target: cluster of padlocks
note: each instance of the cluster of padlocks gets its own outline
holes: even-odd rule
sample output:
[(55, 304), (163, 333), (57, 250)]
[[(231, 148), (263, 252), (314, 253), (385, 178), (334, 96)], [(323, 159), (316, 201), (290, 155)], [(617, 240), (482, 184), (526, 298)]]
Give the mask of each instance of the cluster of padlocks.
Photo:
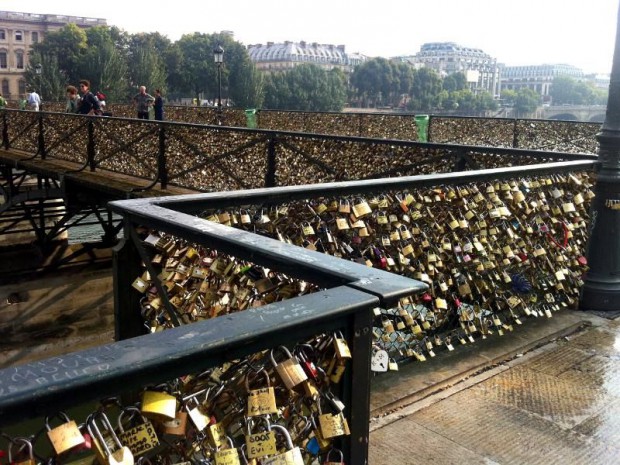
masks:
[[(202, 216), (208, 220), (269, 236), (279, 240), (417, 279), (430, 285), (429, 291), (414, 298), (404, 299), (393, 309), (376, 309), (374, 330), (376, 352), (381, 359), (388, 353), (391, 368), (396, 369), (399, 361), (407, 359), (423, 360), (441, 350), (452, 350), (456, 344), (466, 344), (493, 334), (504, 335), (528, 317), (551, 317), (552, 313), (575, 303), (587, 264), (584, 254), (589, 204), (592, 196), (590, 173), (573, 173), (525, 179), (481, 183), (336, 198), (326, 197), (259, 207), (249, 207), (205, 212)], [(300, 295), (313, 290), (313, 286), (235, 259), (194, 247), (171, 237), (152, 234), (145, 239), (153, 254), (153, 263), (161, 267), (159, 278), (171, 297), (170, 302), (185, 320), (211, 317)], [(161, 309), (161, 297), (147, 273), (134, 282), (134, 287), (145, 294), (142, 311), (151, 332), (170, 323)]]
[[(161, 385), (146, 387), (142, 392), (128, 395), (136, 401), (117, 398), (105, 399), (83, 418), (77, 421), (61, 411), (53, 418), (46, 418), (39, 431), (28, 437), (11, 437), (4, 434), (9, 464), (16, 465), (91, 463), (83, 459), (95, 458), (100, 465), (172, 465), (235, 465), (242, 464), (267, 465), (342, 464), (342, 456), (339, 439), (350, 434), (347, 418), (349, 412), (338, 396), (341, 381), (351, 355), (347, 342), (339, 332), (322, 334), (290, 348), (279, 346), (203, 372), (181, 377)], [(52, 447), (48, 457), (34, 450), (45, 450), (47, 440)]]

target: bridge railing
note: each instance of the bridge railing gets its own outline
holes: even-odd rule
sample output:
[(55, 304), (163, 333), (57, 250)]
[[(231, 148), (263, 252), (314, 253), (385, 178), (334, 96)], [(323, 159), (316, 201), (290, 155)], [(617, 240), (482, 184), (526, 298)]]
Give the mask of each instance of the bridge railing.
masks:
[[(552, 151), (596, 154), (598, 147), (594, 136), (600, 131), (601, 123), (514, 118), (467, 117), (454, 116), (430, 115), (427, 141), (435, 143), (442, 143)], [(343, 136), (418, 141), (418, 131), (413, 114), (351, 113), (289, 111), (274, 110), (258, 110), (253, 116), (258, 128), (277, 131), (302, 132)], [(218, 125), (220, 116), (214, 107), (166, 106), (166, 120), (197, 124)], [(247, 123), (245, 111), (241, 109), (223, 108), (221, 119), (224, 126), (245, 127)], [(108, 107), (116, 117), (135, 118), (135, 109), (132, 105), (112, 104)], [(46, 110), (60, 112), (64, 110), (64, 104), (47, 104)]]
[(92, 117), (55, 113), (6, 110), (3, 114), (3, 145), (5, 149), (16, 149), (38, 154), (40, 158), (74, 162), (93, 171), (101, 169), (150, 180), (153, 185), (158, 182), (164, 187), (173, 185), (201, 191), (219, 191), (312, 183), (319, 179), (323, 182), (425, 174), (582, 159), (594, 159), (594, 155), (479, 146), (412, 142), (408, 141), (337, 136), (167, 122), (158, 122), (124, 118)]
[[(334, 255), (429, 284), (428, 292), (376, 313), (373, 325), (373, 344), (387, 352), (394, 362), (427, 358), (457, 343), (464, 344), (489, 335), (506, 333), (529, 318), (551, 318), (555, 311), (576, 305), (587, 263), (584, 257), (589, 228), (589, 206), (593, 196), (592, 189), (594, 161), (572, 161), (496, 169), (373, 180), (330, 183), (131, 201), (131, 208), (138, 219), (141, 211), (157, 206), (164, 221), (176, 218), (187, 223), (187, 214), (197, 216), (195, 227), (217, 230), (224, 236), (234, 234), (229, 227), (248, 231), (305, 249), (322, 251), (329, 260)], [(175, 262), (172, 254), (161, 248), (152, 256), (135, 255), (124, 282), (146, 275), (143, 286), (154, 290), (141, 301), (135, 294), (133, 303), (125, 299), (124, 316), (138, 319), (122, 326), (141, 329), (140, 309), (153, 302), (170, 301), (169, 311), (181, 315), (209, 312), (220, 304), (217, 294), (197, 304), (182, 297), (199, 283), (189, 275), (160, 274), (159, 268)], [(231, 281), (212, 270), (198, 277), (211, 281), (215, 289), (227, 289)], [(151, 219), (147, 227), (159, 232), (161, 224)]]
[[(32, 417), (49, 416), (80, 403), (126, 394), (163, 383), (181, 399), (181, 407), (193, 420), (191, 398), (195, 396), (201, 408), (208, 409), (238, 448), (245, 441), (253, 424), (260, 420), (284, 426), (292, 432), (296, 423), (291, 419), (315, 419), (315, 426), (298, 430), (293, 443), (299, 447), (319, 430), (319, 419), (324, 436), (320, 446), (322, 456), (334, 445), (341, 449), (349, 463), (366, 463), (368, 450), (371, 343), (371, 321), (374, 308), (391, 305), (401, 299), (427, 289), (423, 283), (279, 242), (244, 231), (238, 231), (158, 206), (131, 201), (114, 203), (112, 208), (124, 218), (126, 236), (115, 252), (114, 284), (117, 337), (120, 342), (0, 371), (0, 426)], [(142, 299), (134, 283), (133, 271), (165, 242), (170, 251), (170, 236), (174, 236), (179, 267), (194, 257), (205, 270), (215, 267), (224, 256), (233, 257), (238, 266), (231, 273), (249, 283), (261, 272), (265, 277), (276, 274), (304, 282), (304, 290), (276, 301), (264, 299), (239, 312), (226, 311), (219, 317), (142, 336), (144, 325), (140, 320), (135, 332), (136, 315), (126, 308)], [(286, 346), (292, 348), (305, 343), (302, 348), (317, 367), (316, 381), (311, 380), (306, 394), (281, 381), (269, 356), (269, 349), (285, 353), (277, 347)], [(249, 412), (252, 403), (248, 396), (254, 385), (274, 389), (274, 411), (264, 402), (255, 408), (269, 408), (269, 418)], [(341, 415), (345, 417), (351, 431), (328, 435), (322, 415)], [(208, 389), (229, 394), (219, 410), (207, 401), (204, 392)], [(352, 353), (348, 356), (335, 351), (336, 340), (342, 340)], [(190, 451), (199, 427), (188, 427), (187, 438)], [(144, 227), (157, 229), (160, 238), (154, 242)], [(214, 453), (215, 449), (202, 445), (198, 451)], [(203, 298), (209, 294), (201, 288), (195, 292)], [(173, 321), (177, 318), (173, 309), (167, 316)], [(169, 453), (182, 455), (177, 447)], [(319, 455), (319, 447), (312, 454)], [(304, 455), (312, 453), (304, 448)]]

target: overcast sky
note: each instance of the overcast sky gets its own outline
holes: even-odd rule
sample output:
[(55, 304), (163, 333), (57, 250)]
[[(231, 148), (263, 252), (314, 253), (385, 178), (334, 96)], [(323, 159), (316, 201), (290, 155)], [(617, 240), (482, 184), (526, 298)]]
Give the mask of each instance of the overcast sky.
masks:
[(226, 30), (234, 32), (235, 39), (247, 45), (288, 40), (344, 45), (347, 51), (386, 57), (415, 54), (423, 43), (450, 41), (469, 47), (479, 48), (506, 65), (528, 65), (564, 63), (576, 66), (587, 72), (610, 73), (613, 57), (618, 7), (618, 0), (373, 0), (315, 0), (302, 2), (291, 0), (178, 0), (164, 3), (123, 0), (93, 0), (86, 2), (59, 0), (0, 0), (0, 10), (47, 14), (60, 14), (101, 18), (130, 33), (158, 31), (172, 40), (178, 40), (183, 34), (195, 32), (210, 33)]

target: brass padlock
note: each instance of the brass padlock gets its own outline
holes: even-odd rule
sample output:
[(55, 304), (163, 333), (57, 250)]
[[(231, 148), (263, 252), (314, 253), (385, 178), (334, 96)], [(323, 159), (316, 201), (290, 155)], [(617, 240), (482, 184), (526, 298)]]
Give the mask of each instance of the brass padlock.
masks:
[(176, 418), (177, 406), (177, 398), (165, 392), (145, 390), (142, 396), (141, 410), (142, 414), (148, 418), (152, 418), (161, 421), (168, 421)]
[(273, 425), (272, 430), (281, 432), (284, 436), (287, 450), (283, 453), (274, 456), (263, 458), (261, 461), (262, 465), (304, 465), (304, 461), (299, 447), (294, 447), (291, 437), (287, 429), (280, 425)]
[(240, 465), (240, 457), (238, 451), (234, 446), (234, 444), (231, 438), (227, 436), (228, 448), (220, 448), (216, 451), (214, 456), (216, 465)]
[(274, 348), (270, 352), (270, 360), (284, 384), (288, 389), (292, 389), (307, 379), (307, 375), (300, 364), (297, 358), (293, 355), (290, 352), (286, 347), (281, 346), (277, 349), (281, 351), (288, 357), (283, 361), (277, 364), (274, 355)]
[[(106, 415), (100, 411), (90, 416), (87, 421), (87, 428), (95, 446), (97, 458), (101, 465), (134, 465), (134, 457), (130, 450), (127, 446), (123, 446), (110, 423)], [(113, 452), (102, 434), (96, 421), (100, 421), (116, 448)]]
[[(248, 393), (247, 410), (247, 414), (249, 417), (273, 414), (278, 412), (276, 404), (275, 393), (274, 388), (270, 386), (269, 377), (268, 373), (264, 370), (258, 372), (254, 372), (254, 378), (250, 379), (252, 372), (248, 373), (245, 378), (245, 386)], [(250, 381), (251, 381), (261, 374), (264, 376), (267, 386), (267, 387), (256, 389), (250, 389)]]
[[(277, 454), (277, 450), (275, 433), (271, 429), (272, 427), (267, 419), (263, 418), (266, 423), (267, 430), (259, 433), (252, 433), (254, 425), (253, 419), (250, 419), (247, 423), (248, 430), (246, 436), (246, 444), (247, 458), (252, 459), (264, 457)], [(261, 462), (264, 465), (264, 461)]]
[[(197, 431), (202, 431), (206, 428), (210, 421), (210, 417), (203, 412), (201, 403), (197, 399), (198, 392), (184, 399), (185, 407), (188, 413), (189, 417), (193, 423)], [(207, 394), (204, 401), (206, 401), (209, 392), (207, 389)]]
[[(150, 451), (159, 445), (159, 439), (152, 423), (142, 415), (139, 409), (135, 407), (125, 407), (120, 413), (118, 419), (118, 436), (121, 443), (129, 448), (135, 458)], [(124, 424), (124, 420), (127, 415), (129, 416), (129, 429), (125, 429), (128, 425)], [(138, 423), (134, 423), (137, 419)]]
[(69, 419), (67, 415), (63, 412), (60, 412), (56, 415), (64, 422), (60, 425), (52, 429), (49, 424), (50, 418), (46, 416), (45, 425), (47, 431), (47, 435), (57, 455), (59, 455), (72, 449), (77, 446), (84, 444), (85, 440), (78, 427), (75, 421)]

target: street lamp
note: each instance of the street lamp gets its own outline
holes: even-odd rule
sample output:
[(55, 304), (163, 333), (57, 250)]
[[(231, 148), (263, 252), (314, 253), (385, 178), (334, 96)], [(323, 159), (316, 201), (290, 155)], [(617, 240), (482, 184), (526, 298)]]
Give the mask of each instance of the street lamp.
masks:
[(38, 77), (39, 91), (40, 104), (39, 109), (41, 111), (43, 110), (42, 105), (43, 107), (42, 98), (42, 65), (39, 63), (35, 65), (35, 73)]
[(221, 99), (221, 67), (223, 63), (224, 49), (219, 45), (213, 50), (214, 56), (214, 60), (217, 65), (218, 69), (218, 106), (217, 110), (218, 120), (218, 124), (221, 125), (222, 104)]

